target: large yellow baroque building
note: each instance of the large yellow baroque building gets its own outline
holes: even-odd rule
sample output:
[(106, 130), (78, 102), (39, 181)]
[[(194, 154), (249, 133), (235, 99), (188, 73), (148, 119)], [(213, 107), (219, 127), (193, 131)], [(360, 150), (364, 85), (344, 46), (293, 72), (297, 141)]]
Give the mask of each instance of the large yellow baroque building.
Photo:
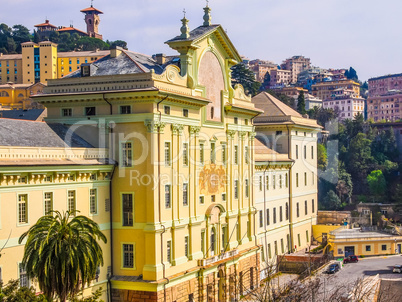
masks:
[[(307, 247), (316, 211), (316, 134), (319, 128), (315, 122), (302, 117), (267, 94), (261, 94), (252, 100), (239, 85), (232, 87), (230, 68), (242, 60), (221, 25), (211, 25), (210, 9), (206, 6), (203, 25), (190, 32), (184, 17), (180, 35), (166, 42), (179, 55), (170, 57), (158, 56), (156, 60), (148, 56), (116, 47), (94, 64), (83, 64), (75, 71), (60, 79), (49, 80), (43, 92), (33, 98), (48, 108), (46, 123), (33, 124), (49, 126), (53, 132), (69, 142), (62, 150), (48, 140), (49, 147), (30, 145), (28, 137), (11, 158), (26, 164), (17, 176), (8, 165), (9, 156), (0, 157), (0, 175), (3, 180), (0, 190), (2, 222), (7, 219), (7, 228), (1, 230), (5, 249), (1, 261), (8, 261), (3, 270), (3, 280), (24, 276), (24, 268), (18, 265), (22, 258), (23, 245), (17, 245), (17, 238), (42, 215), (49, 199), (48, 190), (54, 191), (55, 209), (69, 209), (72, 205), (97, 221), (108, 236), (108, 242), (104, 249), (105, 263), (87, 293), (103, 286), (104, 298), (116, 301), (232, 301), (258, 286), (268, 260), (289, 250)], [(29, 219), (19, 221), (25, 209), (29, 211)], [(55, 163), (54, 167), (38, 163), (44, 159)], [(7, 199), (14, 213), (5, 211)], [(72, 141), (81, 141), (81, 146), (73, 145)], [(15, 146), (4, 149), (10, 153)], [(27, 183), (19, 184), (21, 177)]]

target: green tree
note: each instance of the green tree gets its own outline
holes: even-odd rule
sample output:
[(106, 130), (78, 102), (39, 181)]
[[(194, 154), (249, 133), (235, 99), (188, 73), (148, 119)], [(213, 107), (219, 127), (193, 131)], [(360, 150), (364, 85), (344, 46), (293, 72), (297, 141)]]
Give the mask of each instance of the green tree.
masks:
[(29, 31), (25, 26), (18, 24), (20, 25), (14, 25), (13, 28), (12, 37), (17, 46), (16, 51), (19, 53), (21, 53), (22, 48), (21, 47), (21, 43), (27, 42), (31, 41), (32, 37), (32, 36)]
[(327, 154), (327, 150), (324, 144), (319, 143), (318, 145), (317, 143), (317, 168), (324, 171), (326, 169), (328, 162)]
[(242, 63), (240, 63), (232, 67), (232, 84), (234, 87), (237, 83), (242, 85), (244, 89), (246, 94), (250, 94), (253, 96), (257, 94), (260, 88), (261, 84), (255, 80), (255, 76), (253, 72)]
[(304, 91), (302, 90), (300, 90), (298, 98), (297, 107), (297, 111), (301, 114), (303, 115), (306, 114), (305, 103)]
[(355, 80), (353, 81), (358, 81), (358, 78), (356, 70), (352, 67), (350, 67), (349, 70), (346, 70), (345, 75), (347, 78), (348, 79)]
[(261, 91), (265, 91), (270, 88), (270, 83), (271, 77), (269, 72), (266, 72), (264, 76), (264, 79), (262, 84), (260, 88)]
[(337, 114), (336, 113), (333, 109), (320, 107), (315, 106), (314, 108), (308, 110), (307, 113), (309, 116), (309, 118), (317, 120), (318, 124), (324, 127), (325, 127), (327, 123), (337, 118)]
[(383, 195), (386, 189), (386, 183), (385, 178), (381, 170), (374, 170), (367, 176), (367, 180), (370, 190), (371, 193), (375, 195)]
[[(37, 295), (36, 291), (34, 287), (19, 287), (19, 280), (10, 280), (7, 284), (1, 285), (0, 298), (0, 302), (49, 302), (43, 294)], [(102, 293), (102, 288), (99, 288), (90, 296), (83, 298), (79, 298), (76, 296), (70, 299), (71, 302), (102, 302), (104, 301), (99, 299)]]
[(128, 49), (127, 46), (127, 42), (122, 40), (110, 41), (107, 40), (106, 43), (110, 45), (110, 48), (117, 46), (127, 50)]
[(63, 214), (57, 211), (53, 215), (47, 215), (42, 217), (26, 232), (19, 239), (20, 244), (27, 237), (22, 264), (25, 265), (28, 277), (36, 279), (45, 296), (50, 300), (56, 296), (63, 302), (69, 297), (76, 295), (85, 285), (90, 283), (95, 277), (97, 268), (103, 264), (103, 259), (102, 250), (98, 242), (100, 240), (106, 243), (106, 237), (100, 230), (99, 226), (92, 220), (84, 216), (78, 216), (71, 218), (74, 213), (67, 212)]
[(326, 209), (333, 210), (338, 210), (341, 208), (342, 204), (340, 199), (337, 195), (333, 190), (330, 190), (327, 194), (324, 199), (324, 204), (326, 208)]

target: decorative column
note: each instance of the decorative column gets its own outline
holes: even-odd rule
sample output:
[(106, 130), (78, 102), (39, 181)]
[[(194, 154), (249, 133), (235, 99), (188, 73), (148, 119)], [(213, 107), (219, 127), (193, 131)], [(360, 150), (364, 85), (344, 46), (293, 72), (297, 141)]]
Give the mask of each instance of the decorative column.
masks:
[[(193, 193), (193, 203), (192, 205), (189, 201), (190, 213), (191, 213), (190, 217), (196, 217), (197, 213), (198, 196), (199, 196), (198, 192), (198, 188), (197, 179), (198, 181), (197, 172), (197, 138), (202, 127), (198, 126), (190, 126), (189, 129), (190, 136), (189, 147), (189, 161), (190, 171), (193, 170), (193, 171), (194, 172), (189, 174), (192, 175), (193, 179), (193, 186), (191, 189), (191, 185), (189, 181), (189, 191)], [(193, 155), (191, 158), (191, 144), (193, 147)]]
[(180, 137), (181, 137), (183, 131), (184, 125), (180, 124), (171, 124), (172, 134), (172, 150), (171, 167), (173, 176), (172, 179), (172, 215), (173, 220), (180, 219), (180, 185), (182, 185), (180, 182), (180, 158), (181, 156), (180, 151), (181, 141)]

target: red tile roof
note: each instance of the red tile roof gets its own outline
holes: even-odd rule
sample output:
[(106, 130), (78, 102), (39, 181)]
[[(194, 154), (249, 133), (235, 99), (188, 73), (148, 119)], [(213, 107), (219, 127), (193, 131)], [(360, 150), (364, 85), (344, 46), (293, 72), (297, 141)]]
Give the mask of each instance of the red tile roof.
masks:
[(36, 25), (33, 26), (36, 27), (51, 27), (56, 28), (58, 27), (49, 23), (49, 20), (45, 20), (45, 23), (40, 24)]
[(103, 12), (91, 6), (91, 7), (84, 9), (83, 9), (79, 11), (84, 13), (92, 11), (99, 13), (99, 14), (103, 14)]
[(56, 30), (61, 32), (66, 31), (76, 31), (86, 35), (89, 35), (86, 32), (79, 30), (73, 27), (63, 27), (59, 29)]

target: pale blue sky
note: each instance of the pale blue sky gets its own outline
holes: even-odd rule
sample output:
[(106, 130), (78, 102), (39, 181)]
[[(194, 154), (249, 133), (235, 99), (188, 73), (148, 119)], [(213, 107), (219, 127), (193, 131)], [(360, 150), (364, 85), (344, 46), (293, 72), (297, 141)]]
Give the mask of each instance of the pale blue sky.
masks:
[[(209, 0), (212, 11), (212, 22), (223, 26), (239, 53), (251, 59), (257, 58), (269, 60), (279, 63), (286, 58), (295, 55), (303, 55), (311, 58), (312, 64), (325, 68), (339, 68), (353, 66), (361, 79), (365, 80), (371, 77), (402, 72), (402, 58), (401, 54), (402, 38), (402, 19), (400, 15), (402, 8), (402, 0), (268, 0)], [(151, 55), (160, 52), (171, 54), (176, 53), (164, 45), (165, 41), (179, 34), (184, 7), (187, 12), (190, 30), (202, 24), (204, 0), (94, 0), (94, 6), (105, 13), (101, 17), (100, 32), (105, 39), (114, 40), (120, 39), (128, 42), (129, 49)], [(53, 25), (69, 26), (71, 19), (76, 28), (85, 30), (85, 24), (80, 9), (90, 6), (90, 0), (13, 0), (2, 2), (0, 13), (0, 22), (9, 25), (22, 24), (32, 30), (34, 25), (43, 22), (47, 16)]]

